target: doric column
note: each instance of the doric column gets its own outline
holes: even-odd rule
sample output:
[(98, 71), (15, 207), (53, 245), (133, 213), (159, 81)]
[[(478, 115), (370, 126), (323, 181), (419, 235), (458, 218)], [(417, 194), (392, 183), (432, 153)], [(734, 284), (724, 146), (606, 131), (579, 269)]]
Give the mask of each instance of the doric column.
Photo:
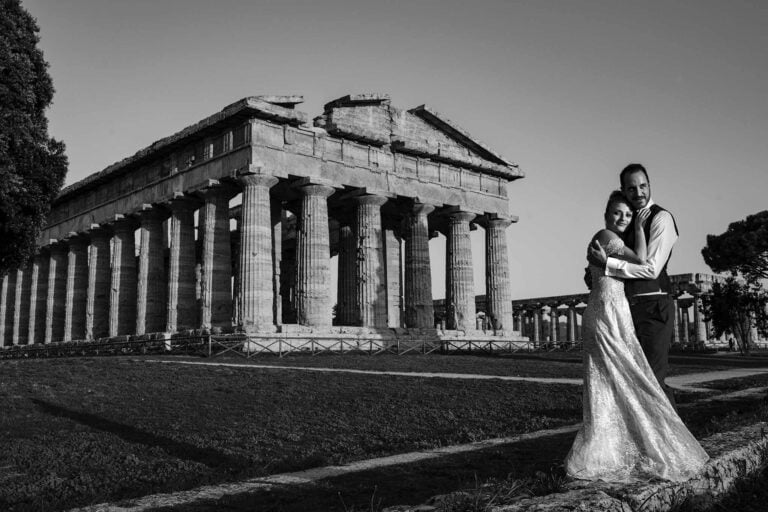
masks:
[(232, 282), (232, 325), (237, 326), (241, 326), (240, 317), (240, 270), (240, 241), (241, 235), (240, 226), (242, 222), (242, 207), (238, 210), (240, 213), (233, 216), (235, 223), (235, 227), (230, 234), (230, 245), (232, 273), (233, 277)]
[(8, 273), (2, 277), (2, 287), (0, 290), (0, 346), (5, 346), (10, 344), (10, 336), (6, 336), (9, 296), (9, 282), (10, 278)]
[(111, 264), (110, 251), (111, 229), (93, 225), (90, 232), (91, 242), (88, 265), (88, 282), (86, 296), (86, 339), (91, 341), (98, 338), (109, 336), (109, 323), (111, 292), (110, 288), (111, 282)]
[(755, 314), (753, 311), (750, 315), (752, 324), (750, 328), (750, 343), (754, 343), (760, 339), (759, 336), (759, 332), (757, 327), (755, 323)]
[(535, 342), (539, 342), (541, 338), (540, 336), (541, 330), (541, 308), (537, 308), (533, 310), (533, 320), (531, 341)]
[(486, 229), (486, 287), (488, 316), (491, 322), (491, 328), (496, 331), (513, 330), (511, 295), (506, 228), (512, 223), (512, 219), (496, 217), (488, 219)]
[(674, 325), (673, 332), (673, 343), (678, 344), (680, 343), (680, 323), (681, 325), (680, 316), (680, 312), (679, 303), (676, 297), (673, 301), (673, 305), (672, 309), (673, 313), (673, 321)]
[(17, 271), (17, 283), (13, 339), (13, 344), (27, 344), (29, 336), (29, 319), (30, 295), (31, 265), (28, 265)]
[(402, 275), (403, 271), (402, 260), (402, 240), (398, 230), (391, 226), (384, 225), (383, 234), (383, 249), (385, 261), (385, 276), (387, 295), (387, 326), (394, 328), (403, 327), (403, 288)]
[(550, 306), (550, 342), (557, 342), (559, 337), (559, 312), (556, 304), (555, 305)]
[(356, 289), (356, 245), (353, 227), (349, 224), (340, 223), (339, 228), (338, 272), (337, 289), (337, 324), (346, 326), (357, 325), (358, 319)]
[(135, 334), (140, 335), (150, 333), (163, 332), (166, 325), (167, 304), (166, 295), (168, 287), (164, 259), (165, 248), (163, 222), (168, 216), (167, 210), (160, 206), (144, 205), (139, 214), (139, 236), (140, 240), (137, 291), (137, 304)]
[(567, 330), (568, 332), (567, 337), (567, 341), (572, 342), (577, 341), (576, 328), (576, 312), (575, 305), (569, 303), (567, 314)]
[(14, 332), (16, 329), (16, 300), (17, 294), (18, 272), (17, 270), (10, 270), (8, 274), (7, 294), (5, 314), (5, 340), (6, 345), (16, 344), (14, 336)]
[(296, 252), (297, 276), (295, 294), (297, 322), (302, 325), (317, 326), (330, 326), (332, 318), (332, 306), (330, 296), (330, 256), (327, 199), (335, 190), (329, 186), (311, 183), (300, 187), (302, 195), (297, 227), (297, 248)]
[(357, 245), (356, 271), (357, 289), (357, 300), (359, 316), (359, 325), (374, 327), (387, 327), (387, 300), (386, 263), (384, 253), (381, 217), (381, 206), (387, 201), (386, 197), (374, 195), (361, 195), (354, 198), (356, 204), (355, 215), (355, 237)]
[(273, 323), (276, 325), (282, 325), (282, 305), (281, 282), (282, 278), (281, 274), (282, 266), (283, 212), (282, 202), (278, 199), (271, 199), (270, 207), (271, 211), (272, 243), (272, 264), (273, 274), (272, 278), (273, 284)]
[(278, 177), (260, 174), (243, 174), (239, 178), (243, 188), (242, 197), (242, 214), (239, 226), (240, 240), (238, 273), (239, 287), (239, 329), (246, 331), (269, 331), (274, 329), (273, 315), (274, 317), (273, 302), (274, 298), (273, 279), (272, 218), (269, 192), (271, 187), (278, 183)]
[(196, 299), (196, 283), (195, 268), (196, 260), (194, 212), (200, 204), (191, 198), (179, 194), (167, 204), (170, 211), (168, 285), (167, 303), (166, 332), (171, 333), (187, 329), (193, 329), (197, 327), (198, 309)]
[(232, 320), (232, 293), (231, 288), (232, 266), (229, 215), (229, 201), (237, 191), (230, 186), (215, 183), (200, 194), (204, 202), (199, 212), (199, 238), (202, 242), (201, 277), (200, 328), (208, 331), (213, 327), (230, 329)]
[(295, 235), (296, 231), (297, 219), (294, 215), (289, 215), (289, 211), (287, 208), (282, 210), (281, 215), (281, 223), (285, 234), (291, 233), (295, 236), (290, 240), (286, 239), (281, 241), (280, 276), (279, 292), (281, 299), (281, 323), (296, 324), (295, 301), (296, 267), (296, 240)]
[(687, 308), (681, 308), (682, 328), (682, 341), (686, 346), (689, 342), (689, 316)]
[(66, 288), (67, 278), (67, 261), (68, 251), (65, 243), (53, 243), (50, 248), (49, 266), (45, 321), (45, 331), (44, 342), (62, 341), (64, 333)]
[(29, 324), (28, 333), (28, 344), (43, 343), (45, 336), (48, 275), (49, 271), (49, 256), (45, 253), (39, 253), (34, 256), (32, 266), (30, 284)]
[(132, 334), (136, 324), (136, 309), (137, 273), (135, 251), (135, 220), (120, 215), (114, 224), (114, 233), (112, 246), (110, 295), (109, 308), (109, 335), (114, 336)]
[(462, 211), (454, 211), (448, 215), (448, 234), (446, 244), (446, 305), (448, 329), (468, 331), (474, 331), (476, 327), (476, 313), (474, 283), (474, 273), (469, 224), (475, 217), (474, 213)]
[(66, 299), (63, 341), (80, 340), (85, 339), (88, 278), (88, 239), (71, 232), (68, 242), (69, 247), (67, 260)]
[(405, 255), (405, 323), (408, 328), (430, 328), (434, 326), (434, 314), (429, 246), (428, 215), (436, 208), (431, 205), (420, 203), (415, 203), (404, 221)]
[(694, 296), (693, 304), (694, 314), (695, 336), (695, 344), (703, 344), (707, 341), (706, 328), (704, 320), (704, 316), (701, 311), (702, 303), (701, 295), (697, 292)]

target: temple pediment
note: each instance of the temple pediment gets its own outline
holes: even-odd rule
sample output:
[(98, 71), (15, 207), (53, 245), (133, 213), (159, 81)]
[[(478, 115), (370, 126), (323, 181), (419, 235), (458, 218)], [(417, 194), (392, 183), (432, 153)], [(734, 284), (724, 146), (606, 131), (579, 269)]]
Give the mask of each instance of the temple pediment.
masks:
[(408, 111), (391, 106), (389, 95), (380, 94), (361, 94), (344, 96), (325, 105), (323, 114), (315, 119), (315, 126), (323, 128), (331, 135), (351, 139), (378, 146), (389, 146), (392, 150), (480, 171), (513, 180), (525, 176), (516, 164), (502, 157), (445, 116), (424, 104)]

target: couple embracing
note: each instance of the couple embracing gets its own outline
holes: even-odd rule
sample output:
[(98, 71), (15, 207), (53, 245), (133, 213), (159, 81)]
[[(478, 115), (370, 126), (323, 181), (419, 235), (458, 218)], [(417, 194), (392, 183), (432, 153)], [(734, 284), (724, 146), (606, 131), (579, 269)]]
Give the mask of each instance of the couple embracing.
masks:
[(611, 193), (605, 212), (605, 227), (594, 236), (588, 248), (589, 265), (586, 278), (592, 286), (583, 321), (585, 370), (584, 385), (583, 423), (565, 462), (566, 471), (570, 476), (581, 479), (627, 482), (657, 478), (676, 481), (686, 480), (696, 475), (709, 457), (678, 416), (673, 394), (665, 382), (668, 369), (668, 352), (673, 336), (674, 322), (670, 282), (666, 267), (678, 234), (675, 222), (671, 214), (653, 202), (647, 170), (640, 164), (629, 164), (620, 174), (621, 191)]

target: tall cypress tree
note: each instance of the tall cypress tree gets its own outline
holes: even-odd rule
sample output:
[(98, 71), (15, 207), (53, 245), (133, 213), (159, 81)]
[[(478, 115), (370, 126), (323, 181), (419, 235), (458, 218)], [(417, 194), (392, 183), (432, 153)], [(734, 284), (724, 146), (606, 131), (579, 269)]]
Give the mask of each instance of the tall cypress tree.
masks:
[(42, 52), (38, 47), (39, 40), (36, 20), (21, 6), (19, 0), (0, 0), (0, 275), (24, 264), (35, 251), (35, 242), (50, 210), (51, 203), (62, 187), (68, 164), (63, 143), (48, 136), (48, 124), (45, 111), (52, 101), (54, 90)]

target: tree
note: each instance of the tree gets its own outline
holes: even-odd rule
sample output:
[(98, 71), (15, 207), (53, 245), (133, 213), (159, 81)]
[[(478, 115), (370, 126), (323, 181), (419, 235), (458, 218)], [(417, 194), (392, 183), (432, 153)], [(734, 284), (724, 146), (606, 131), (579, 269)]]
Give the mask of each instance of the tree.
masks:
[(68, 164), (63, 143), (48, 136), (48, 124), (45, 111), (52, 101), (54, 90), (42, 52), (37, 47), (39, 42), (37, 21), (20, 4), (19, 0), (0, 0), (0, 241), (0, 275), (23, 265), (34, 253), (36, 240), (50, 210), (51, 203), (59, 192), (63, 183)]
[(731, 223), (726, 232), (719, 235), (707, 235), (707, 244), (701, 251), (706, 263), (716, 272), (727, 272), (732, 274), (720, 283), (714, 283), (711, 294), (703, 296), (704, 312), (707, 318), (711, 320), (718, 336), (725, 332), (733, 333), (739, 345), (740, 351), (748, 353), (752, 343), (752, 332), (755, 327), (760, 331), (765, 331), (768, 324), (768, 314), (765, 309), (768, 304), (768, 297), (761, 282), (768, 278), (768, 211), (764, 211), (748, 216), (743, 220)]
[(763, 211), (749, 216), (743, 220), (731, 223), (726, 232), (719, 235), (707, 235), (707, 244), (702, 250), (702, 254), (706, 263), (716, 272), (731, 272), (757, 279), (768, 279), (768, 211)]
[(768, 318), (766, 314), (766, 307), (768, 303), (768, 295), (759, 282), (754, 279), (745, 280), (730, 275), (721, 282), (714, 282), (711, 293), (702, 296), (703, 312), (706, 318), (712, 323), (716, 336), (720, 336), (724, 333), (730, 333), (734, 335), (740, 351), (748, 354), (754, 342), (752, 338), (753, 326), (762, 332), (766, 329)]

